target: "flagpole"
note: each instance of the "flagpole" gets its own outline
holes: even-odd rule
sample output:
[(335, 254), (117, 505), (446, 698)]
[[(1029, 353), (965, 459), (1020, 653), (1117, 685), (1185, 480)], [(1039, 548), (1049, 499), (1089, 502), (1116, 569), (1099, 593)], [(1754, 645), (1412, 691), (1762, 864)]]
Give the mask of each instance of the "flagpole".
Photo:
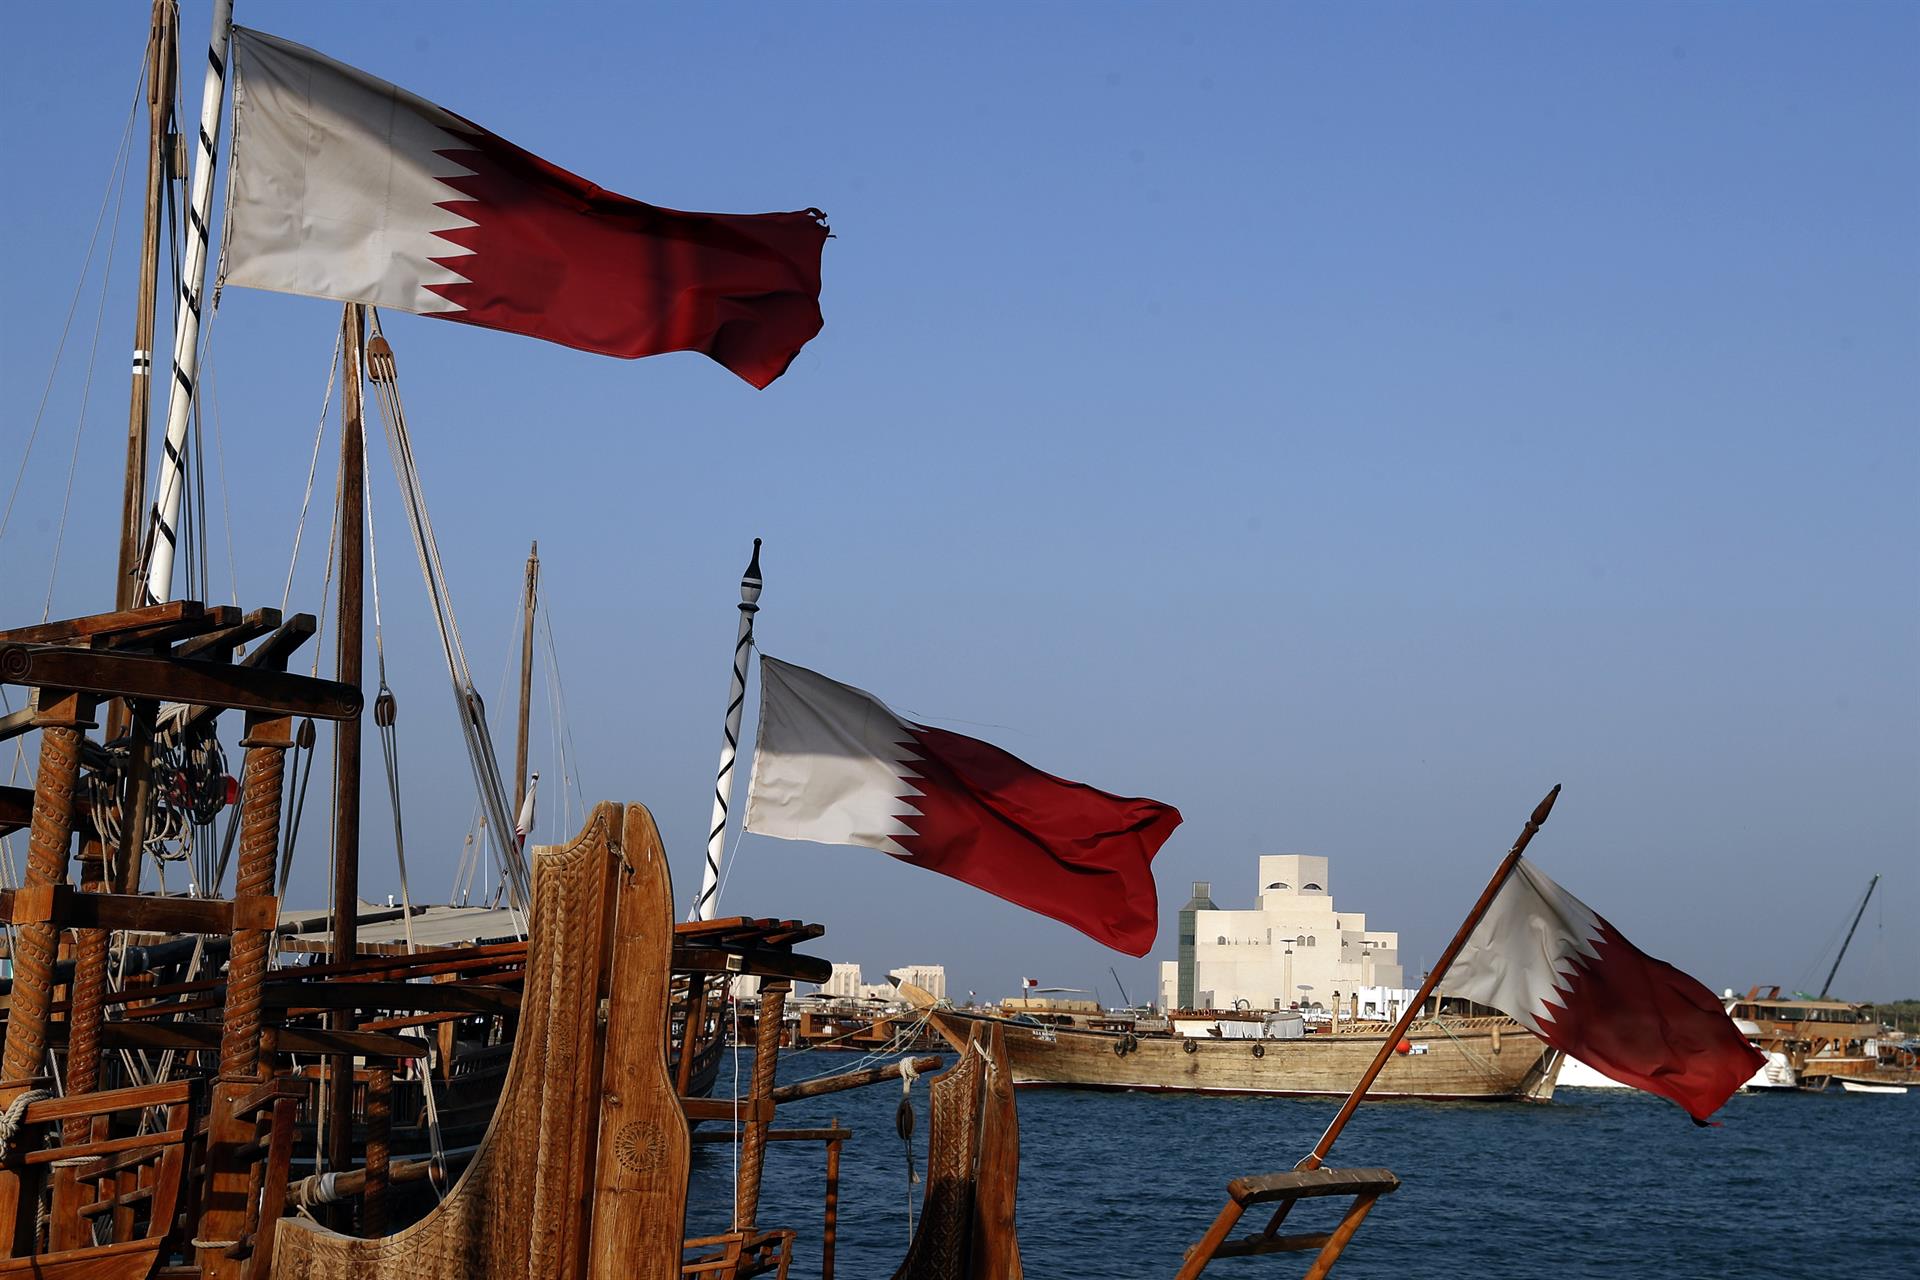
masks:
[(1377, 1055), (1311, 1152), (1296, 1165), (1297, 1170), (1305, 1171), (1320, 1168), (1331, 1147), (1438, 984), (1444, 976), (1519, 861), (1530, 842), (1550, 814), (1561, 788), (1557, 783), (1532, 813), (1520, 834), (1436, 964), (1429, 971), (1416, 997), (1409, 1002), (1399, 1021), (1383, 1041)]
[(149, 559), (144, 591), (146, 603), (159, 603), (171, 598), (178, 523), (184, 488), (184, 455), (197, 375), (202, 305), (207, 272), (209, 225), (217, 143), (221, 119), (233, 0), (215, 0), (192, 183), (185, 257), (182, 268), (163, 459), (151, 517)]
[(724, 741), (718, 768), (702, 888), (689, 919), (712, 920), (717, 908), (717, 897), (732, 783), (731, 774), (736, 759), (746, 682), (748, 656), (753, 640), (753, 621), (763, 585), (758, 555), (763, 541), (755, 537), (750, 562), (741, 580), (740, 618), (731, 676), (729, 698), (725, 719)]

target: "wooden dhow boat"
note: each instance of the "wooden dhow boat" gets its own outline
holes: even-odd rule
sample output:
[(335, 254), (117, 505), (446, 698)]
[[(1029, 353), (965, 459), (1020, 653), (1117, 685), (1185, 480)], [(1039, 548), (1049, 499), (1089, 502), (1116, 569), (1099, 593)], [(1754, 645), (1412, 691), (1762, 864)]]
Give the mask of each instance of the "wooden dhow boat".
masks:
[[(932, 1008), (931, 1020), (951, 1040), (967, 1037), (978, 1023), (992, 1023), (1003, 1031), (1016, 1086), (1294, 1096), (1345, 1096), (1353, 1089), (1390, 1035), (1386, 1027), (1313, 1034), (1291, 1039), (1241, 1039), (1049, 1027), (945, 1008)], [(1376, 1099), (1545, 1101), (1551, 1099), (1560, 1056), (1509, 1017), (1437, 1015), (1419, 1020), (1394, 1041), (1395, 1050), (1365, 1096)]]

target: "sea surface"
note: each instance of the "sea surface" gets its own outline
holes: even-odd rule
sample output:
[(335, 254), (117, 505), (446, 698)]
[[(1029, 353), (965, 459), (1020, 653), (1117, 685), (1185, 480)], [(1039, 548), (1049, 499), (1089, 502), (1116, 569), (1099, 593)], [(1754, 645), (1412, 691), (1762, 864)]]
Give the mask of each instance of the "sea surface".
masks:
[[(1758, 1094), (1735, 1096), (1707, 1129), (1664, 1100), (1624, 1090), (1562, 1090), (1551, 1104), (1367, 1103), (1360, 1108), (1333, 1151), (1331, 1166), (1387, 1166), (1404, 1185), (1378, 1203), (1333, 1273), (1344, 1280), (1507, 1277), (1589, 1280), (1920, 1276), (1920, 1089), (1905, 1096)], [(1027, 1277), (1171, 1278), (1224, 1203), (1229, 1178), (1287, 1170), (1310, 1149), (1337, 1108), (1331, 1101), (1020, 1089), (1019, 1237)], [(908, 1245), (908, 1201), (918, 1217), (922, 1187), (908, 1187), (906, 1150), (894, 1124), (901, 1086), (888, 1083), (780, 1107), (778, 1127), (818, 1127), (835, 1118), (856, 1134), (843, 1148), (836, 1276), (846, 1280), (890, 1280)], [(759, 1222), (801, 1231), (793, 1280), (819, 1276), (824, 1147), (770, 1143)], [(724, 1229), (731, 1211), (734, 1147), (696, 1144), (688, 1234)], [(1215, 1262), (1205, 1277), (1299, 1277), (1305, 1269), (1299, 1254)], [(782, 1057), (782, 1083), (853, 1067), (853, 1055), (815, 1052)], [(924, 1078), (913, 1086), (915, 1169), (926, 1167), (927, 1092)], [(1308, 1201), (1294, 1212), (1289, 1227), (1331, 1225), (1331, 1206)], [(731, 1096), (731, 1061), (714, 1096)], [(1246, 1231), (1265, 1224), (1255, 1209), (1242, 1219)], [(737, 1058), (745, 1079), (752, 1054)]]

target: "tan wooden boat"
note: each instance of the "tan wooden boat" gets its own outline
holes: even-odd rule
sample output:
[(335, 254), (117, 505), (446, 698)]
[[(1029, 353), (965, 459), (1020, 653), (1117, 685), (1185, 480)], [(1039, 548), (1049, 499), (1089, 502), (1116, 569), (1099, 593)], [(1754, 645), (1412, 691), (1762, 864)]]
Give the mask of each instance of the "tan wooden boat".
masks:
[[(1381, 1047), (1385, 1031), (1345, 1031), (1286, 1040), (1255, 1040), (1146, 1035), (1049, 1027), (937, 1009), (932, 1019), (950, 1038), (967, 1033), (970, 1024), (987, 1020), (1003, 1028), (1017, 1087), (1056, 1087), (1291, 1096), (1344, 1096), (1352, 1090)], [(1509, 1017), (1444, 1017), (1416, 1022), (1407, 1035), (1408, 1052), (1394, 1054), (1368, 1092), (1368, 1097), (1439, 1100), (1549, 1100), (1560, 1057)]]

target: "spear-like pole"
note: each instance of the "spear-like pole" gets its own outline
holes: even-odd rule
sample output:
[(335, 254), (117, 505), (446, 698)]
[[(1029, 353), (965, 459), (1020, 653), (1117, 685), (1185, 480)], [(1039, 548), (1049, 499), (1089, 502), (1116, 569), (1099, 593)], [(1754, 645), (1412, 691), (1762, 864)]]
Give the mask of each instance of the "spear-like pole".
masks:
[(161, 603), (171, 597), (178, 522), (184, 488), (184, 455), (198, 369), (201, 311), (208, 264), (208, 244), (216, 150), (222, 112), (233, 0), (215, 0), (192, 181), (188, 230), (176, 318), (166, 433), (161, 468), (151, 515), (145, 595), (146, 603)]
[(1561, 789), (1557, 783), (1531, 814), (1530, 818), (1468, 915), (1394, 1028), (1384, 1039), (1375, 1058), (1311, 1152), (1297, 1164), (1297, 1170), (1319, 1169), (1342, 1129), (1445, 974), (1493, 902), (1532, 839), (1548, 817)]
[(702, 886), (699, 897), (690, 914), (692, 920), (712, 920), (715, 914), (732, 785), (732, 771), (735, 763), (746, 686), (747, 668), (753, 637), (753, 621), (763, 585), (759, 560), (761, 539), (754, 538), (752, 558), (741, 580), (738, 635), (733, 656), (729, 696), (725, 719), (724, 741), (718, 768)]

